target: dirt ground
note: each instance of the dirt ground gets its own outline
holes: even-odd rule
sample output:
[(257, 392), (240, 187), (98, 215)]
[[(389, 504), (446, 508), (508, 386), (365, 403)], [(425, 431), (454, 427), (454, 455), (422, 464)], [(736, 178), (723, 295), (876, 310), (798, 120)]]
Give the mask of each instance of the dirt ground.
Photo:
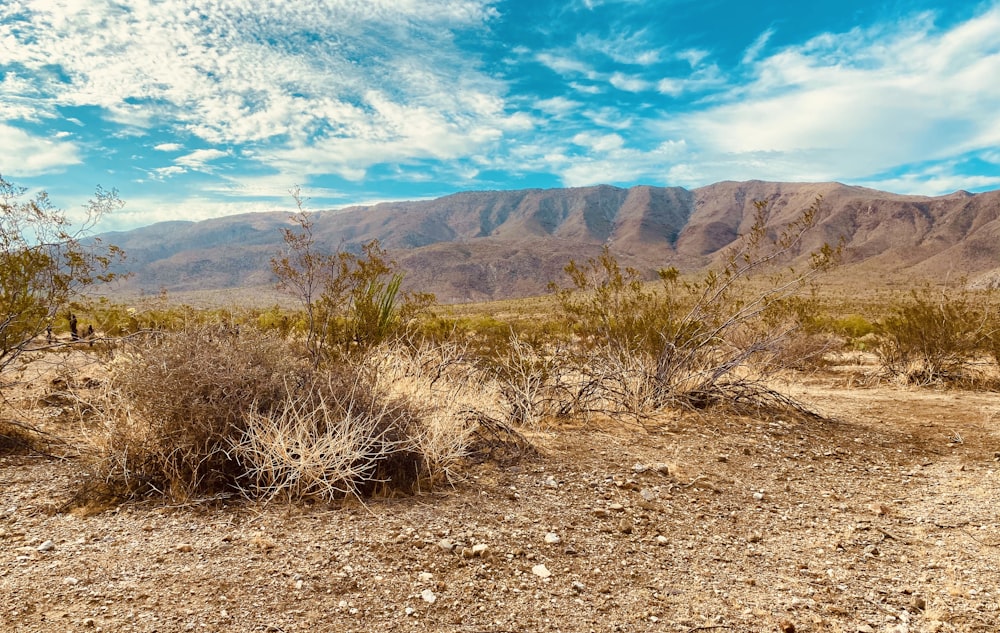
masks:
[[(27, 455), (0, 456), (0, 631), (274, 632), (337, 631), (606, 631), (869, 632), (1000, 631), (1000, 396), (994, 393), (918, 388), (852, 386), (849, 373), (838, 371), (796, 377), (780, 387), (827, 417), (824, 421), (725, 415), (666, 415), (648, 430), (596, 423), (530, 434), (543, 455), (513, 463), (470, 464), (461, 483), (409, 498), (327, 504), (259, 504), (237, 498), (196, 500), (180, 506), (154, 500), (122, 505), (97, 513), (61, 511), (80, 487), (79, 460)], [(55, 386), (39, 385), (37, 414), (54, 434), (60, 432), (59, 398), (43, 398)]]

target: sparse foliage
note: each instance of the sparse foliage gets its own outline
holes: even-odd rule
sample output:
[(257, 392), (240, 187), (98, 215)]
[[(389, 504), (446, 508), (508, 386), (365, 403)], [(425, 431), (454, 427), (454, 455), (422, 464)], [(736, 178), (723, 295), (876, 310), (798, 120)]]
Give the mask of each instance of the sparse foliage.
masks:
[(17, 186), (0, 177), (0, 373), (31, 346), (33, 340), (46, 331), (68, 300), (83, 289), (96, 283), (111, 280), (114, 276), (108, 268), (124, 254), (116, 247), (102, 245), (97, 239), (87, 242), (83, 239), (101, 217), (123, 206), (116, 190), (98, 189), (86, 207), (86, 215), (81, 225), (74, 227), (65, 213), (54, 206), (45, 192), (40, 192), (32, 198), (24, 199), (26, 189)]
[[(821, 204), (819, 200), (775, 234), (770, 234), (767, 222), (770, 208), (766, 202), (758, 202), (752, 227), (727, 254), (721, 268), (711, 270), (698, 281), (684, 281), (676, 269), (660, 270), (656, 285), (644, 283), (638, 271), (621, 268), (607, 247), (601, 256), (582, 266), (572, 262), (566, 269), (573, 286), (556, 290), (563, 310), (595, 352), (590, 358), (604, 358), (589, 365), (619, 367), (623, 358), (642, 358), (624, 377), (643, 367), (642, 387), (633, 380), (610, 389), (620, 394), (626, 408), (640, 405), (655, 409), (670, 403), (699, 408), (726, 399), (726, 393), (758, 379), (763, 368), (776, 369), (774, 361), (782, 343), (800, 324), (786, 300), (801, 293), (813, 276), (829, 269), (838, 259), (840, 249), (825, 245), (809, 255), (808, 265), (800, 271), (786, 264), (798, 253), (804, 234), (815, 225)], [(605, 386), (612, 372), (598, 382)], [(608, 393), (607, 386), (597, 390)]]
[(975, 366), (990, 357), (997, 359), (1000, 322), (992, 293), (983, 293), (966, 290), (943, 290), (937, 293), (928, 287), (911, 291), (909, 296), (893, 308), (891, 314), (877, 324), (878, 341), (875, 350), (885, 373), (911, 383), (926, 384), (939, 382), (971, 380), (978, 372)]
[(316, 241), (313, 232), (313, 220), (303, 208), (303, 202), (299, 190), (292, 190), (299, 211), (290, 218), (298, 229), (283, 229), (286, 252), (272, 260), (272, 270), (278, 279), (279, 287), (288, 291), (299, 300), (306, 314), (307, 322), (306, 346), (316, 365), (325, 358), (352, 351), (363, 351), (389, 338), (418, 313), (434, 302), (434, 296), (426, 293), (401, 292), (403, 276), (376, 239), (365, 244), (359, 256), (341, 249), (327, 254)]

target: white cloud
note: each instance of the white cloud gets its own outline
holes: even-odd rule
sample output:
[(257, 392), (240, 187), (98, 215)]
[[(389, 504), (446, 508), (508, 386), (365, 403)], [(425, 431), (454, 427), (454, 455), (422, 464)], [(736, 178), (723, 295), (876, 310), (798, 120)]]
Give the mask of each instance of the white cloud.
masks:
[[(504, 126), (502, 108), (482, 103), (496, 101), (503, 90), (499, 82), (479, 72), (454, 41), (454, 30), (480, 29), (498, 14), (487, 0), (443, 0), (431, 4), (418, 0), (332, 0), (321, 3), (240, 0), (235, 3), (213, 0), (196, 3), (180, 0), (92, 3), (46, 0), (24, 0), (0, 9), (0, 65), (23, 67), (33, 74), (43, 99), (34, 101), (35, 116), (53, 116), (56, 106), (98, 106), (106, 119), (126, 126), (128, 134), (136, 134), (170, 120), (178, 132), (193, 134), (212, 144), (285, 143), (292, 148), (318, 137), (347, 137), (360, 142), (380, 137), (385, 108), (373, 110), (365, 95), (373, 90), (382, 94), (385, 101), (437, 109), (447, 121), (493, 118), (487, 125)], [(477, 142), (479, 125), (450, 125), (450, 134), (472, 131), (469, 142)], [(0, 95), (0, 112), (12, 112), (12, 102)]]
[(749, 64), (755, 61), (759, 56), (775, 32), (775, 28), (769, 28), (759, 35), (755, 40), (744, 52), (742, 59), (742, 64)]
[(215, 149), (200, 149), (175, 159), (175, 164), (197, 170), (205, 169), (206, 163), (229, 155), (229, 152)]
[(734, 178), (746, 170), (775, 179), (859, 179), (916, 161), (939, 160), (1000, 145), (1000, 81), (1000, 7), (995, 7), (945, 32), (935, 32), (926, 16), (904, 24), (896, 31), (879, 28), (819, 36), (800, 46), (788, 48), (755, 62), (753, 80), (719, 97), (720, 105), (664, 120), (658, 132), (665, 137), (689, 140), (707, 178)]
[(153, 147), (154, 150), (166, 152), (174, 152), (183, 149), (183, 145), (176, 143), (161, 143)]
[(610, 138), (595, 139), (591, 154), (585, 157), (574, 158), (557, 169), (565, 185), (570, 187), (591, 185), (612, 182), (634, 182), (648, 179), (657, 182), (663, 182), (670, 165), (682, 159), (686, 152), (686, 145), (683, 141), (679, 142), (667, 141), (650, 150), (645, 151), (626, 147), (615, 143)]
[(81, 163), (77, 146), (69, 142), (52, 140), (35, 136), (19, 128), (0, 123), (0, 146), (3, 150), (0, 154), (0, 174), (17, 177), (30, 177), (60, 171), (69, 166)]
[(185, 173), (188, 171), (183, 167), (175, 165), (165, 167), (150, 169), (150, 176), (155, 180), (164, 180), (173, 176)]
[(611, 75), (609, 81), (613, 87), (623, 91), (639, 93), (651, 89), (652, 83), (639, 77), (628, 75), (620, 72), (616, 72)]

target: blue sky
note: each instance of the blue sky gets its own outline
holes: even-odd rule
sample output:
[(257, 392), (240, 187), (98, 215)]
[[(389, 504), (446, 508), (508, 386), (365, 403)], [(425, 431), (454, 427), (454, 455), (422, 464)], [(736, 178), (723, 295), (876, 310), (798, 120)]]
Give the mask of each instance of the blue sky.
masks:
[(192, 219), (290, 207), (289, 189), (299, 185), (314, 210), (376, 201), (434, 197), (464, 190), (616, 184), (696, 187), (723, 180), (838, 181), (902, 193), (935, 194), (1000, 188), (1000, 2), (829, 1), (753, 3), (742, 0), (204, 0), (3, 0), (0, 14), (0, 175), (26, 187), (45, 189), (67, 211), (79, 208), (98, 184), (119, 189), (128, 206), (99, 228), (128, 228), (168, 219)]

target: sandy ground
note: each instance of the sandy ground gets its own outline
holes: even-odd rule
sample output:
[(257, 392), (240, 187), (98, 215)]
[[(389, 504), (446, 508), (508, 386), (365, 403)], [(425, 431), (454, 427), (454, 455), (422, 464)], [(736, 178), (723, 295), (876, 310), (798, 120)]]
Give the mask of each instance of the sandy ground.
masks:
[[(23, 455), (0, 457), (0, 631), (282, 632), (327, 631), (800, 631), (873, 632), (1000, 631), (1000, 396), (994, 393), (887, 387), (853, 387), (842, 373), (799, 376), (781, 387), (829, 417), (824, 421), (709, 414), (664, 417), (645, 430), (607, 423), (560, 427), (530, 435), (543, 454), (516, 462), (470, 464), (457, 485), (408, 498), (332, 504), (259, 504), (234, 498), (199, 500), (180, 506), (153, 500), (103, 510), (62, 512), (80, 488), (80, 460)], [(61, 425), (57, 398), (35, 410), (55, 433)], [(44, 383), (35, 398), (58, 387)]]

